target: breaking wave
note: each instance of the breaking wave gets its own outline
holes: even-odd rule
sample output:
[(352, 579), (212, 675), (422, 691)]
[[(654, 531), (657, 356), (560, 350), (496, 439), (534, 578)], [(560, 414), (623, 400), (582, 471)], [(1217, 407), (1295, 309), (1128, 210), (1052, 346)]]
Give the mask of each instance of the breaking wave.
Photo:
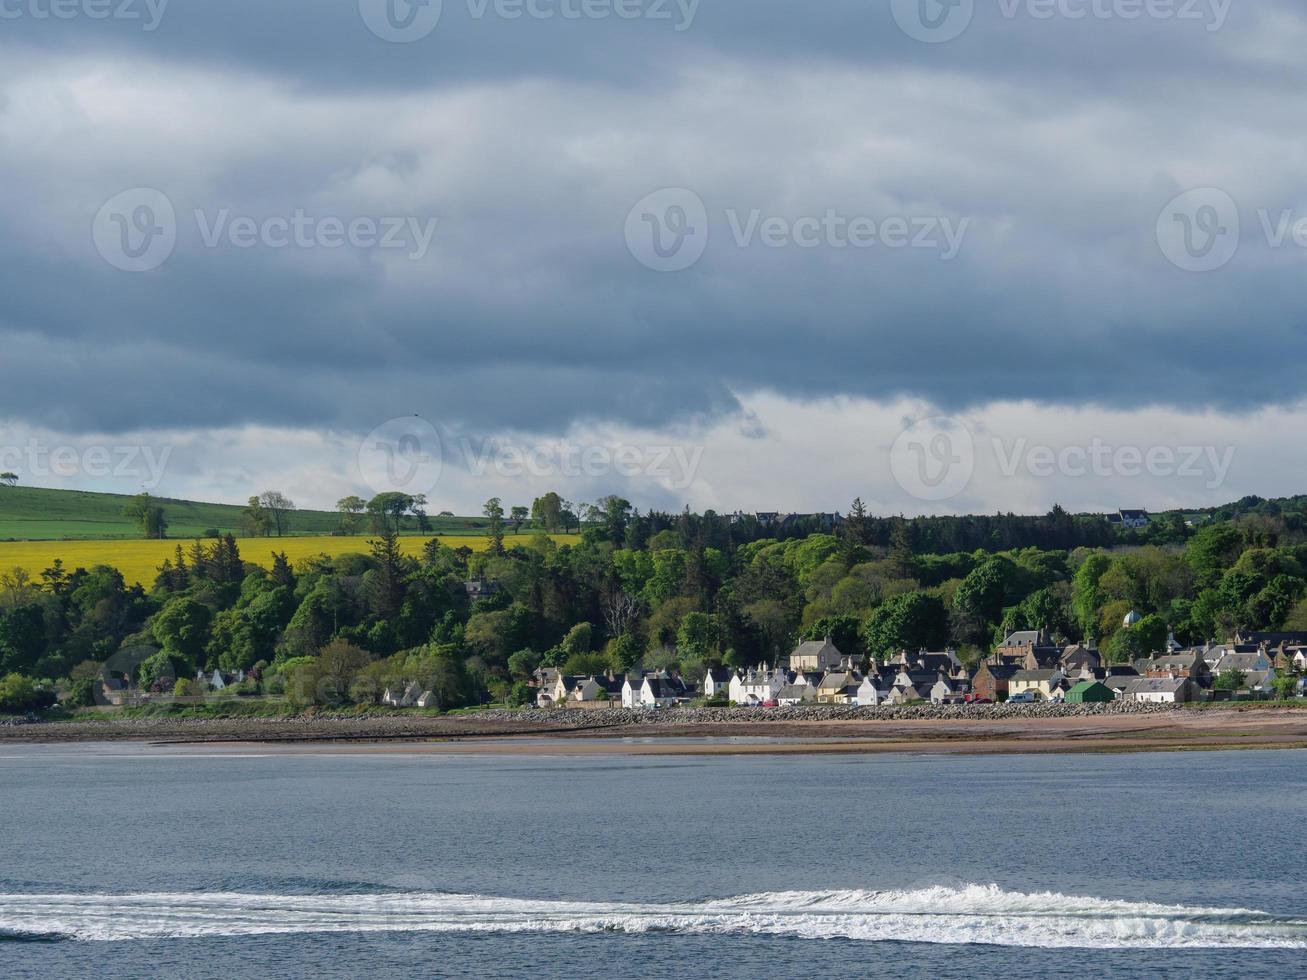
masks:
[(112, 941), (176, 938), (233, 937), (288, 933), (413, 932), (453, 933), (595, 932), (764, 935), (817, 939), (1052, 947), (1148, 948), (1307, 948), (1307, 920), (1242, 909), (1207, 908), (1007, 891), (994, 885), (895, 891), (774, 892), (701, 902), (661, 904), (528, 900), (452, 894), (267, 895), (234, 893), (155, 893), (115, 895), (0, 894), (0, 939), (62, 936), (77, 940)]

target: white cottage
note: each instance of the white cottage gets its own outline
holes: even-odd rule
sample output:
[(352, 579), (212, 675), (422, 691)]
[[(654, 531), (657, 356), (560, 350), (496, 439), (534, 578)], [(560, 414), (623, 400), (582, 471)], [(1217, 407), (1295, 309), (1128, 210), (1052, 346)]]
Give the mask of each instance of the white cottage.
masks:
[(382, 699), (382, 704), (394, 707), (411, 707), (416, 706), (423, 693), (420, 687), (416, 684), (409, 684), (404, 687), (395, 686), (385, 690)]
[(643, 678), (633, 679), (628, 675), (624, 680), (622, 687), (622, 704), (624, 708), (634, 708), (640, 706), (640, 692), (643, 685)]
[(864, 677), (857, 690), (856, 701), (857, 706), (879, 706), (887, 700), (890, 692), (888, 688), (882, 689), (879, 685), (883, 682), (879, 675), (870, 674)]
[(729, 699), (740, 705), (756, 705), (771, 700), (776, 700), (780, 690), (790, 681), (783, 670), (772, 670), (760, 666), (740, 675), (734, 675), (729, 684)]
[(941, 676), (930, 690), (930, 699), (933, 704), (940, 704), (950, 701), (958, 701), (970, 692), (970, 680)]
[(704, 696), (710, 699), (730, 696), (730, 684), (735, 672), (723, 667), (712, 667), (707, 670), (703, 684)]
[(1134, 682), (1125, 692), (1126, 699), (1142, 702), (1177, 704), (1198, 700), (1198, 690), (1195, 684), (1187, 678), (1166, 678), (1144, 677)]
[(623, 707), (632, 708), (646, 708), (669, 707), (689, 698), (691, 693), (681, 681), (662, 672), (647, 674), (640, 678), (634, 679), (627, 677), (623, 682), (621, 695)]

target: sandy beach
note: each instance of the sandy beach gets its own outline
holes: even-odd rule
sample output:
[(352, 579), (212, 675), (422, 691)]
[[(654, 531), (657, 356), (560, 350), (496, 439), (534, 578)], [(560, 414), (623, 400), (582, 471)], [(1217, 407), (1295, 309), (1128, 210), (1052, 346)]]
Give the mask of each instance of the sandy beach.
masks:
[(415, 754), (572, 755), (736, 755), (896, 753), (1021, 754), (1307, 748), (1307, 711), (1287, 709), (1232, 709), (1179, 709), (1155, 713), (1055, 717), (882, 720), (756, 720), (682, 724), (558, 725), (472, 717), (385, 717), (346, 719), (271, 719), (72, 722), (0, 728), (0, 741), (58, 743), (94, 741), (136, 741), (158, 745), (218, 747), (279, 753), (378, 752)]

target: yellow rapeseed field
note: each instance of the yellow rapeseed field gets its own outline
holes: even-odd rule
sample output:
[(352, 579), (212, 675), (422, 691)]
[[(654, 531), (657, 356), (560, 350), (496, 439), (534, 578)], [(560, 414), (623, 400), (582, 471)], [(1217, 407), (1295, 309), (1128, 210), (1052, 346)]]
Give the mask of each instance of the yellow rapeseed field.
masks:
[[(26, 569), (34, 579), (57, 558), (62, 559), (67, 570), (101, 564), (115, 567), (121, 571), (128, 584), (152, 585), (159, 567), (166, 558), (171, 558), (179, 542), (186, 552), (192, 541), (173, 539), (163, 541), (135, 540), (0, 542), (0, 574), (18, 567)], [(322, 537), (238, 538), (242, 559), (269, 568), (273, 552), (285, 552), (293, 564), (321, 553), (331, 556), (368, 552), (368, 537)], [(439, 540), (451, 547), (467, 546), (479, 552), (488, 546), (488, 538), (481, 536), (440, 536)], [(430, 537), (406, 536), (400, 539), (405, 554), (419, 555)], [(559, 544), (579, 542), (578, 535), (552, 535)], [(518, 540), (525, 542), (529, 536), (507, 535), (505, 544), (510, 547)]]

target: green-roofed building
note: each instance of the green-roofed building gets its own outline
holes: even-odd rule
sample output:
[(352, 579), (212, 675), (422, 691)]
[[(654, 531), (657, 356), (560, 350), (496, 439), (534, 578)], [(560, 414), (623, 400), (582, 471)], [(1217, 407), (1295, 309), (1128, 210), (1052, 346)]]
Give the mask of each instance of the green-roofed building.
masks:
[(1110, 688), (1098, 681), (1084, 681), (1072, 687), (1065, 695), (1065, 703), (1106, 703), (1115, 701), (1115, 694)]

